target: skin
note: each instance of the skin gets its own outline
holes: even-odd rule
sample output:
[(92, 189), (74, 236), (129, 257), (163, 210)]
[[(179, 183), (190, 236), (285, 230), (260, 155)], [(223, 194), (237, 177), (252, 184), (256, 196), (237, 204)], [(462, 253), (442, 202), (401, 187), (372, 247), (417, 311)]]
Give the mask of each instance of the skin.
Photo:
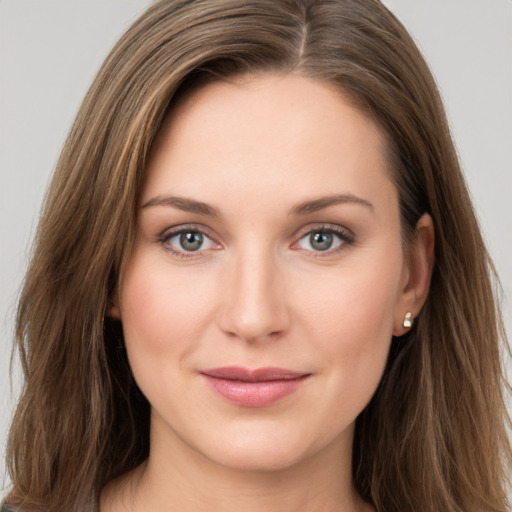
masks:
[[(397, 191), (389, 176), (384, 139), (377, 126), (330, 85), (296, 74), (264, 74), (206, 86), (185, 100), (168, 116), (152, 151), (141, 196), (136, 239), (111, 314), (122, 321), (130, 364), (138, 384), (151, 404), (151, 452), (147, 463), (109, 485), (102, 494), (101, 511), (204, 511), (342, 511), (371, 510), (352, 490), (351, 459), (355, 420), (373, 395), (384, 370), (392, 336), (405, 333), (402, 323), (407, 310), (417, 317), (426, 297), (433, 261), (434, 235), (430, 216), (421, 217), (412, 246), (404, 253), (401, 234)], [(237, 365), (248, 368), (279, 367), (311, 374), (294, 393), (268, 407), (250, 408), (232, 404), (211, 390), (199, 372), (208, 368)], [(205, 233), (199, 251), (186, 251), (180, 243), (179, 229)], [(209, 205), (217, 215), (182, 210), (184, 202), (171, 204), (167, 197), (184, 198)], [(297, 212), (298, 205), (335, 195), (344, 199), (308, 212)], [(312, 244), (311, 236), (331, 231), (332, 248), (322, 251)]]

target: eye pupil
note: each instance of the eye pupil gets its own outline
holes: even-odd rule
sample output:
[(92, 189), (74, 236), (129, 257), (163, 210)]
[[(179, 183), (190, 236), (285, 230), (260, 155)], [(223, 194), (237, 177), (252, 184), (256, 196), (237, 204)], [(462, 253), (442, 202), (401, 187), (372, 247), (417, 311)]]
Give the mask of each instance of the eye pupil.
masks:
[(189, 231), (190, 232), (185, 232), (181, 233), (180, 238), (180, 244), (183, 249), (187, 251), (196, 251), (200, 249), (203, 243), (203, 237), (202, 233)]
[(333, 236), (331, 233), (321, 232), (317, 232), (310, 235), (310, 243), (312, 248), (319, 251), (323, 251), (327, 250), (332, 247), (333, 241)]

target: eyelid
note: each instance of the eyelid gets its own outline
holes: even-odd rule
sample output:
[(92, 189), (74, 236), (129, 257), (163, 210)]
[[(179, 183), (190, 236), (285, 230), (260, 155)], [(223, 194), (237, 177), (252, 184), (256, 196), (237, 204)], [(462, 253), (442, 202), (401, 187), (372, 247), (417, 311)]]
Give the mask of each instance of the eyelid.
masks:
[[(320, 224), (308, 225), (303, 227), (296, 233), (292, 248), (296, 250), (302, 250), (310, 253), (316, 257), (328, 257), (346, 249), (356, 243), (356, 239), (354, 233), (348, 228), (336, 224), (326, 223), (318, 223)], [(334, 234), (340, 238), (341, 242), (338, 246), (333, 249), (328, 249), (324, 251), (318, 251), (303, 249), (297, 246), (299, 242), (309, 235), (316, 232), (321, 232)]]
[[(211, 230), (205, 226), (200, 224), (180, 224), (175, 226), (166, 228), (157, 237), (156, 241), (162, 245), (165, 250), (181, 258), (200, 257), (206, 252), (210, 250), (217, 250), (223, 246), (216, 240), (216, 236), (211, 234)], [(212, 244), (219, 246), (215, 248), (211, 247), (204, 249), (200, 249), (196, 251), (191, 251), (181, 250), (169, 244), (169, 240), (185, 232), (194, 232), (199, 233), (210, 240)]]
[[(304, 226), (297, 230), (293, 238), (295, 241), (291, 244), (291, 248), (295, 250), (300, 250), (310, 253), (316, 257), (328, 257), (347, 249), (356, 243), (356, 238), (353, 232), (349, 229), (341, 225), (329, 223), (315, 223)], [(209, 227), (199, 224), (188, 223), (169, 227), (162, 231), (157, 237), (156, 241), (162, 245), (167, 251), (181, 258), (200, 257), (205, 255), (208, 251), (221, 249), (224, 246), (218, 242), (218, 237)], [(184, 232), (198, 232), (207, 238), (218, 247), (202, 249), (195, 251), (180, 250), (171, 246), (168, 243), (168, 240)], [(297, 247), (298, 243), (305, 237), (315, 232), (320, 232), (331, 233), (340, 238), (341, 242), (337, 247), (323, 251), (308, 250)]]
[(317, 223), (312, 223), (302, 227), (295, 232), (294, 238), (299, 239), (310, 233), (320, 231), (328, 232), (332, 232), (341, 236), (348, 239), (355, 240), (355, 236), (353, 232), (347, 227), (332, 223), (324, 223), (321, 222)]

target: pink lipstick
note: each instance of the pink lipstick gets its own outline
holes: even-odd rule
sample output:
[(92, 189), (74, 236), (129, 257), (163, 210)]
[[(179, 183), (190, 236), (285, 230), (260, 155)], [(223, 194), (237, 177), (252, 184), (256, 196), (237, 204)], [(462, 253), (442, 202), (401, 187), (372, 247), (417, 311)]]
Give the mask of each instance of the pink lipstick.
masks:
[(277, 402), (297, 390), (311, 374), (302, 373), (284, 369), (271, 367), (252, 370), (234, 366), (209, 369), (200, 372), (213, 390), (232, 403), (246, 407), (265, 407)]

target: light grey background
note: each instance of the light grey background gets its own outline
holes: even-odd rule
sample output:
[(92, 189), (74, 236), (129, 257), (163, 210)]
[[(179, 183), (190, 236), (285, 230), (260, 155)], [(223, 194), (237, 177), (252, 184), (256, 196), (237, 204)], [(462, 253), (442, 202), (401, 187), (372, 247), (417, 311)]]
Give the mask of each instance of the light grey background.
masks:
[[(0, 0), (0, 455), (2, 459), (5, 438), (19, 383), (19, 373), (15, 365), (12, 389), (8, 374), (15, 302), (23, 274), (43, 195), (65, 137), (82, 99), (101, 62), (117, 39), (142, 10), (152, 2), (146, 0)], [(508, 329), (511, 333), (512, 255), (512, 0), (384, 0), (414, 36), (432, 68), (444, 98), (456, 143), (487, 241), (501, 277), (508, 300), (504, 305)], [(4, 473), (0, 468), (0, 495)]]

